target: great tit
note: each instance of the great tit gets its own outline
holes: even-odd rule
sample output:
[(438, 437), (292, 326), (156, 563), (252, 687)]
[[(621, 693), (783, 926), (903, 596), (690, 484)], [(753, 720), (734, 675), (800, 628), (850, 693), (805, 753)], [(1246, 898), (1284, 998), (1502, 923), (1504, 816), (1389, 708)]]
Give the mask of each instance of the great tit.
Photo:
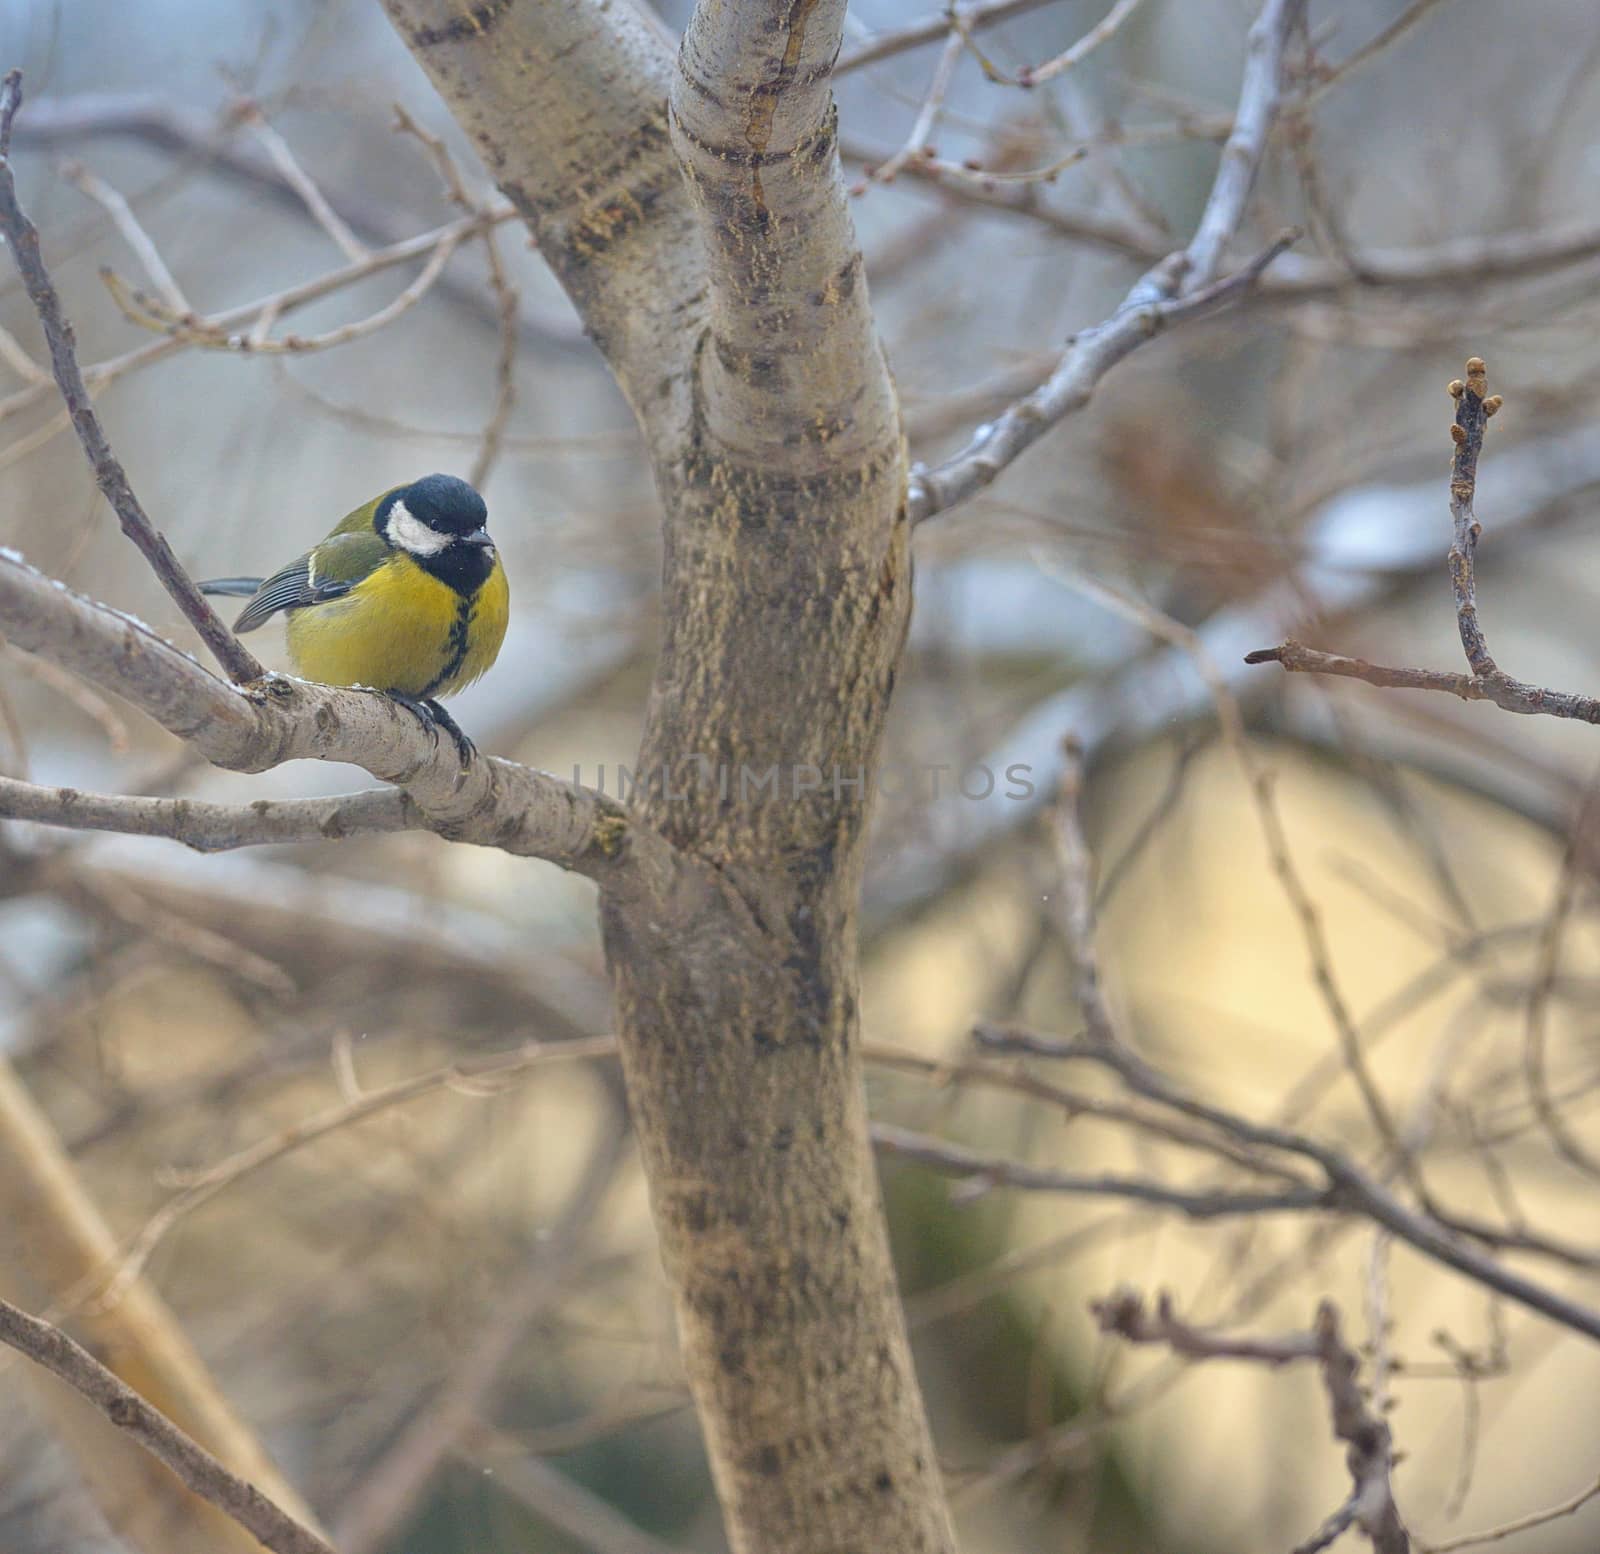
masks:
[(487, 671), (500, 651), (508, 622), (508, 586), (497, 550), (486, 529), (487, 509), (482, 497), (466, 482), (453, 476), (434, 474), (385, 492), (347, 515), (322, 542), (266, 579), (241, 577), (200, 582), (203, 593), (250, 597), (234, 628), (239, 634), (253, 630), (278, 611), (285, 611), (288, 648), (296, 670), (310, 680), (383, 691), (431, 727), (438, 725), (453, 738), (465, 766), (474, 748), (437, 699), (462, 689)]

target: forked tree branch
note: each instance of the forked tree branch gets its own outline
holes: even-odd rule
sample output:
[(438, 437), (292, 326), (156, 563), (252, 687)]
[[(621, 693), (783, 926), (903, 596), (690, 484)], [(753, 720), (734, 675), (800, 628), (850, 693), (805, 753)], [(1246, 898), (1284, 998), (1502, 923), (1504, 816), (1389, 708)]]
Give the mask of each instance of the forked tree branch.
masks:
[(910, 508), (913, 522), (921, 522), (962, 503), (992, 484), (1018, 457), (1068, 415), (1086, 406), (1104, 375), (1126, 356), (1175, 324), (1214, 313), (1250, 289), (1262, 273), (1300, 234), (1287, 232), (1240, 271), (1190, 294), (1177, 294), (1185, 263), (1181, 254), (1168, 257), (1141, 278), (1110, 318), (1076, 335), (1045, 383), (978, 430), (964, 450), (935, 467), (915, 469), (911, 478)]
[(1469, 673), (1377, 664), (1355, 657), (1317, 649), (1291, 638), (1276, 647), (1251, 651), (1244, 660), (1249, 664), (1279, 663), (1285, 671), (1360, 680), (1379, 688), (1442, 692), (1467, 701), (1488, 701), (1506, 711), (1523, 715), (1542, 715), (1600, 724), (1600, 698), (1533, 685), (1500, 672), (1483, 678)]
[(0, 1299), (0, 1340), (58, 1376), (95, 1405), (112, 1423), (130, 1434), (171, 1469), (187, 1487), (244, 1526), (274, 1554), (336, 1554), (330, 1545), (250, 1484), (232, 1472), (58, 1328)]
[(1091, 861), (1079, 811), (1081, 751), (1070, 741), (1066, 749), (1067, 776), (1051, 816), (1057, 839), (1058, 894), (1064, 904), (1056, 915), (1072, 971), (1085, 1036), (1066, 1041), (1013, 1027), (982, 1023), (973, 1036), (987, 1050), (1094, 1063), (1115, 1073), (1133, 1093), (1203, 1123), (1252, 1148), (1283, 1153), (1314, 1164), (1324, 1176), (1324, 1189), (1311, 1189), (1314, 1208), (1366, 1217), (1426, 1256), (1571, 1329), (1600, 1341), (1600, 1311), (1515, 1271), (1472, 1244), (1474, 1239), (1494, 1244), (1493, 1233), (1443, 1219), (1430, 1208), (1413, 1208), (1341, 1150), (1290, 1127), (1255, 1121), (1205, 1101), (1176, 1084), (1122, 1040), (1100, 976), (1096, 946)]
[(980, 0), (980, 3), (948, 7), (897, 30), (878, 34), (841, 52), (834, 66), (833, 74), (836, 79), (924, 44), (939, 41), (957, 26), (970, 33), (1050, 4), (1053, 0)]
[(39, 234), (18, 200), (9, 153), (12, 125), (22, 102), (21, 71), (12, 69), (0, 84), (0, 228), (43, 329), (51, 357), (52, 369), (67, 410), (102, 493), (113, 508), (124, 532), (144, 555), (164, 587), (236, 684), (255, 680), (264, 673), (263, 667), (220, 619), (179, 562), (169, 543), (149, 519), (134, 493), (123, 468), (106, 439), (76, 358), (74, 338), (42, 256)]
[[(211, 332), (236, 333), (246, 341), (298, 309), (391, 268), (437, 254), (441, 248), (455, 246), (516, 215), (512, 206), (498, 201), (480, 213), (466, 216), (373, 252), (364, 262), (345, 266), (206, 317), (203, 322)], [(97, 393), (129, 374), (190, 348), (194, 345), (193, 330), (163, 335), (89, 367), (83, 376), (92, 393)], [(0, 401), (0, 423), (45, 402), (54, 389), (53, 380), (46, 375), (42, 381), (31, 381)]]
[[(185, 821), (180, 810), (151, 809), (135, 800), (100, 800), (88, 813), (99, 822), (114, 818), (105, 805), (122, 806), (130, 826), (93, 826), (155, 834), (168, 819), (178, 840), (188, 828), (199, 846), (293, 839), (326, 803), (324, 837), (341, 835), (341, 817), (361, 830), (400, 829), (409, 821), (446, 837), (549, 860), (617, 888), (625, 888), (632, 869), (670, 867), (670, 848), (622, 808), (602, 795), (510, 761), (479, 757), (462, 769), (453, 747), (386, 696), (268, 675), (249, 687), (230, 686), (133, 619), (67, 589), (12, 554), (0, 551), (0, 626), (13, 645), (47, 658), (134, 704), (220, 767), (255, 773), (301, 757), (348, 762), (403, 790), (398, 800), (356, 796), (304, 807), (246, 806), (244, 812), (202, 808)], [(84, 821), (78, 798), (12, 793), (11, 803), (28, 805), (27, 818), (71, 826)]]
[(1135, 1344), (1161, 1346), (1184, 1358), (1194, 1360), (1226, 1359), (1251, 1361), (1277, 1367), (1302, 1360), (1317, 1361), (1330, 1405), (1334, 1435), (1347, 1446), (1346, 1461), (1353, 1480), (1352, 1494), (1294, 1554), (1317, 1554), (1353, 1525), (1366, 1534), (1376, 1554), (1407, 1554), (1411, 1544), (1396, 1506), (1390, 1477), (1395, 1457), (1390, 1427), (1370, 1404), (1359, 1382), (1360, 1358), (1341, 1338), (1339, 1313), (1329, 1300), (1319, 1303), (1313, 1331), (1263, 1339), (1234, 1336), (1192, 1326), (1176, 1317), (1169, 1296), (1162, 1294), (1153, 1313), (1135, 1291), (1122, 1290), (1090, 1306), (1102, 1330)]
[[(1366, 294), (1411, 294), (1443, 291), (1467, 283), (1528, 280), (1560, 268), (1590, 264), (1600, 255), (1600, 227), (1593, 222), (1454, 237), (1411, 246), (1361, 248), (1351, 254), (1351, 265), (1306, 255), (1286, 255), (1248, 296), (1260, 305), (1283, 306), (1327, 299), (1357, 305)], [(1002, 180), (933, 157), (908, 161), (900, 175), (938, 187), (950, 201), (1029, 222), (1054, 234), (1150, 264), (1162, 257), (1164, 250), (1148, 233), (1126, 221), (1087, 209), (1065, 209), (1042, 198), (1042, 182)], [(889, 154), (850, 137), (841, 141), (846, 160), (872, 168)], [(1223, 140), (1232, 123), (1225, 118), (1171, 138)]]
[(1087, 405), (1098, 382), (1113, 365), (1170, 324), (1214, 310), (1248, 289), (1294, 237), (1282, 238), (1232, 278), (1217, 280), (1224, 250), (1240, 229), (1280, 102), (1288, 39), (1305, 12), (1306, 0), (1267, 0), (1249, 33), (1245, 68), (1234, 123), (1197, 228), (1189, 244), (1153, 267), (1136, 283), (1110, 318), (1072, 338), (1055, 369), (1040, 387), (980, 429), (960, 452), (933, 468), (918, 468), (911, 474), (909, 506), (915, 524), (959, 504), (991, 484), (1022, 453), (1069, 414)]
[(1286, 671), (1358, 679), (1380, 688), (1443, 692), (1471, 701), (1489, 701), (1507, 711), (1524, 715), (1543, 715), (1600, 724), (1600, 698), (1535, 685), (1516, 679), (1498, 667), (1478, 619), (1475, 571), (1476, 548), (1482, 530), (1474, 511), (1476, 474), (1487, 423), (1501, 407), (1501, 396), (1488, 394), (1486, 366), (1480, 357), (1471, 357), (1466, 364), (1466, 379), (1452, 381), (1448, 390), (1457, 403), (1452, 432), (1454, 446), (1450, 482), (1452, 540), (1447, 560), (1460, 637), (1469, 673), (1377, 665), (1358, 658), (1322, 651), (1289, 638), (1277, 647), (1255, 650), (1245, 656), (1246, 664), (1279, 663)]
[[(1192, 1120), (1208, 1122), (1237, 1141), (1257, 1148), (1281, 1150), (1316, 1164), (1325, 1175), (1328, 1187), (1317, 1196), (1317, 1208), (1364, 1217), (1431, 1259), (1561, 1325), (1600, 1341), (1600, 1311), (1505, 1266), (1472, 1243), (1498, 1244), (1503, 1238), (1491, 1226), (1442, 1218), (1409, 1205), (1340, 1150), (1298, 1130), (1256, 1121), (1208, 1102), (1178, 1086), (1124, 1044), (1096, 1039), (1066, 1040), (1018, 1028), (985, 1024), (974, 1028), (974, 1039), (987, 1050), (1098, 1064), (1116, 1073), (1133, 1093), (1168, 1106)], [(1560, 1248), (1540, 1247), (1562, 1261), (1572, 1260)], [(1508, 1234), (1504, 1243), (1515, 1248), (1517, 1237)]]
[[(127, 138), (198, 162), (313, 221), (312, 213), (259, 141), (236, 134), (241, 114), (255, 105), (239, 100), (213, 112), (157, 93), (156, 92), (93, 92), (35, 99), (17, 128), (17, 141), (33, 147), (104, 136)], [(369, 259), (411, 239), (401, 211), (367, 204), (343, 191), (330, 201), (339, 220), (373, 251)], [(486, 296), (476, 280), (446, 272), (437, 289), (486, 322), (499, 323), (497, 300)], [(518, 331), (531, 343), (568, 351), (578, 343), (577, 332), (518, 316)], [(496, 200), (490, 208), (496, 224), (515, 214), (507, 202)]]
[[(1148, 263), (1163, 256), (1163, 245), (1151, 245), (1142, 229), (1121, 217), (1086, 208), (1065, 209), (1043, 200), (1038, 182), (998, 181), (926, 155), (909, 159), (900, 170), (900, 176), (938, 187), (950, 201), (989, 212), (1028, 220), (1072, 241)], [(887, 161), (887, 155), (848, 135), (842, 135), (840, 143), (842, 159), (871, 170)]]

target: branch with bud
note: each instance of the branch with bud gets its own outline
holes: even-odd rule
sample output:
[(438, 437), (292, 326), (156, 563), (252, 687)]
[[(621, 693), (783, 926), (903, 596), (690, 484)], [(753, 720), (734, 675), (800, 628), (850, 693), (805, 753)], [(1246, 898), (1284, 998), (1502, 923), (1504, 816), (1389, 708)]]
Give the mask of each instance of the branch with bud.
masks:
[(1507, 711), (1525, 715), (1543, 715), (1600, 724), (1600, 698), (1541, 686), (1519, 680), (1500, 669), (1490, 652), (1478, 616), (1475, 570), (1476, 548), (1483, 529), (1474, 511), (1477, 466), (1487, 423), (1502, 407), (1502, 396), (1488, 394), (1486, 363), (1476, 355), (1467, 361), (1465, 379), (1452, 380), (1447, 389), (1457, 406), (1451, 433), (1454, 445), (1450, 482), (1450, 509), (1454, 533), (1447, 559), (1460, 636), (1470, 673), (1378, 665), (1362, 659), (1320, 650), (1293, 639), (1246, 654), (1246, 664), (1278, 663), (1287, 671), (1357, 679), (1381, 688), (1445, 692), (1469, 701), (1489, 701)]

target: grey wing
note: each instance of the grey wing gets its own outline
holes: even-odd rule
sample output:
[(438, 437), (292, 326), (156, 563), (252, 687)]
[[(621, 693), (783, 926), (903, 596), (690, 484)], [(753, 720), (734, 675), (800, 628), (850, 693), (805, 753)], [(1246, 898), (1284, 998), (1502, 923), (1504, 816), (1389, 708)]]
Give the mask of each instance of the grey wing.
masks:
[(313, 582), (309, 555), (299, 558), (263, 581), (234, 625), (234, 630), (241, 634), (254, 629), (280, 610), (290, 610), (328, 601), (348, 593), (353, 585), (353, 581), (328, 578)]

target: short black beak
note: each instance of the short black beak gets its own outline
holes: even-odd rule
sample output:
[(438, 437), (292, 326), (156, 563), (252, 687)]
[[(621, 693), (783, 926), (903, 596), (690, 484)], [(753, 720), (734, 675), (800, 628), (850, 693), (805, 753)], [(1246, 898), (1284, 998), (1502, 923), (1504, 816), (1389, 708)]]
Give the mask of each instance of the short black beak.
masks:
[(473, 547), (484, 549), (494, 549), (494, 542), (485, 528), (481, 528), (460, 537), (460, 543)]

